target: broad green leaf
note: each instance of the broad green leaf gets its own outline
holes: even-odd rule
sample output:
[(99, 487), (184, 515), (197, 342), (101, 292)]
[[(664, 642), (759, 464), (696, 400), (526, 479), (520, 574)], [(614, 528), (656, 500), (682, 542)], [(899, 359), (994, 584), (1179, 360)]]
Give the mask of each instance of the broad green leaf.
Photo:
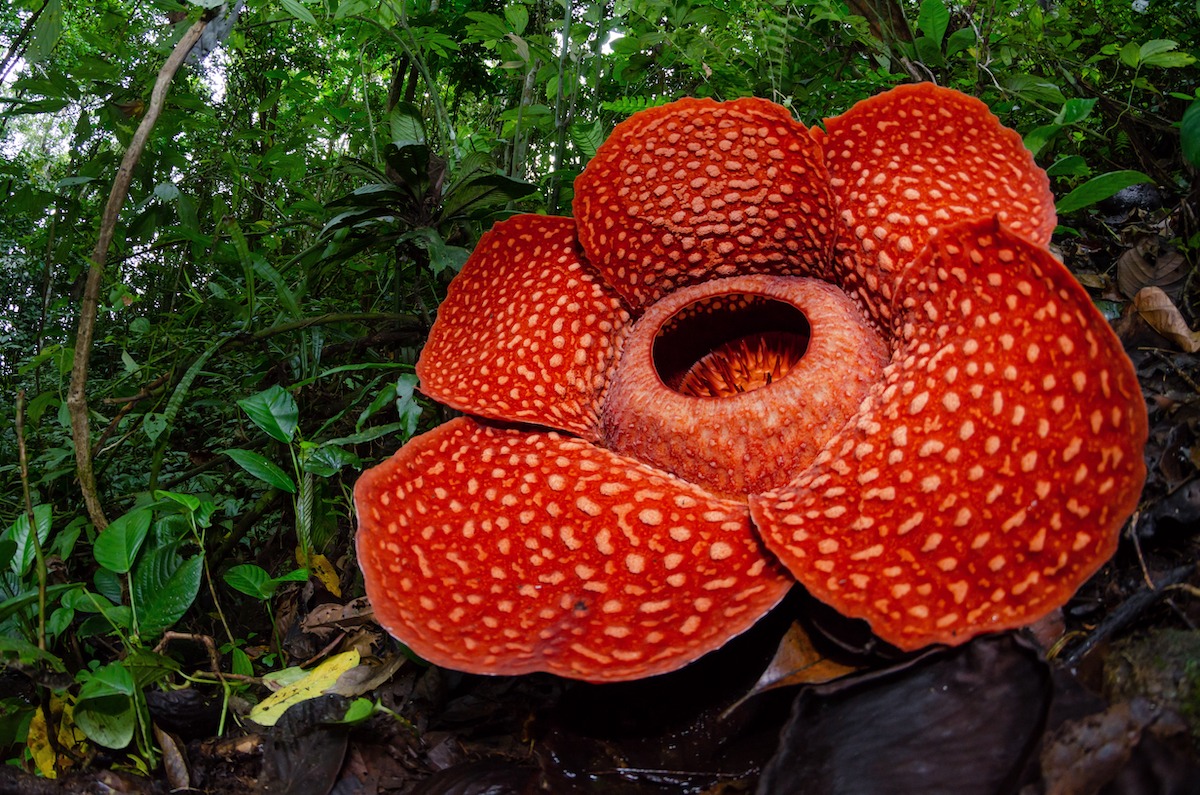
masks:
[(231, 672), (237, 675), (244, 676), (254, 676), (254, 671), (252, 662), (244, 650), (238, 646), (234, 646), (231, 650)]
[(92, 741), (107, 748), (120, 749), (128, 745), (133, 737), (136, 721), (136, 716), (132, 696), (134, 685), (133, 678), (120, 662), (114, 662), (96, 671), (81, 687), (74, 711), (75, 722)]
[(336, 445), (326, 443), (311, 449), (303, 458), (301, 466), (303, 470), (324, 478), (328, 478), (334, 476), (346, 466), (361, 466), (361, 459), (350, 451)]
[(947, 40), (945, 50), (945, 56), (949, 58), (958, 53), (969, 49), (975, 45), (976, 41), (975, 31), (972, 28), (968, 27), (953, 31)]
[(201, 501), (193, 495), (167, 491), (159, 490), (153, 493), (154, 500), (166, 500), (182, 507), (189, 513), (193, 514), (201, 508)]
[(302, 316), (298, 301), (294, 293), (288, 286), (282, 275), (262, 256), (256, 253), (250, 259), (252, 268), (256, 274), (272, 284), (281, 303), (291, 317), (296, 318)]
[(316, 25), (317, 21), (311, 12), (298, 0), (280, 0), (283, 7), (294, 17), (310, 25)]
[(177, 622), (193, 603), (200, 588), (204, 562), (199, 554), (183, 561), (172, 546), (155, 547), (147, 552), (134, 570), (130, 585), (130, 594), (138, 620), (138, 630), (143, 642), (150, 643)]
[(1131, 68), (1137, 69), (1140, 64), (1140, 48), (1136, 43), (1131, 41), (1126, 44), (1120, 49), (1119, 54), (1121, 61)]
[(396, 399), (396, 389), (395, 384), (387, 384), (380, 392), (376, 394), (369, 405), (361, 411), (355, 425), (355, 430), (360, 431), (367, 420), (379, 411)]
[(1055, 124), (1050, 124), (1036, 128), (1025, 135), (1023, 141), (1026, 148), (1036, 157), (1047, 143), (1055, 137), (1061, 129), (1061, 125)]
[(462, 247), (447, 245), (435, 228), (427, 226), (421, 226), (406, 233), (398, 239), (410, 241), (426, 251), (429, 256), (431, 270), (435, 276), (445, 272), (456, 273), (463, 267), (470, 252)]
[(422, 408), (416, 399), (415, 389), (420, 381), (415, 374), (406, 373), (399, 376), (396, 383), (396, 406), (400, 421), (404, 429), (404, 439), (410, 438), (416, 431), (421, 414)]
[(929, 39), (936, 44), (940, 46), (950, 19), (950, 14), (943, 0), (924, 0), (921, 4), (917, 22), (919, 30)]
[[(40, 598), (37, 587), (31, 589), (0, 602), (0, 622), (5, 621), (21, 610), (37, 603)], [(47, 600), (51, 599), (80, 587), (78, 583), (63, 583), (48, 586), (46, 590)]]
[(1055, 123), (1061, 125), (1068, 125), (1078, 123), (1089, 116), (1098, 100), (1094, 99), (1084, 99), (1072, 98), (1065, 103), (1055, 119)]
[(1102, 174), (1077, 187), (1057, 202), (1056, 209), (1059, 215), (1065, 215), (1094, 204), (1112, 196), (1121, 190), (1132, 185), (1153, 181), (1149, 176), (1134, 170), (1126, 170)]
[(451, 219), (460, 215), (474, 217), (479, 215), (485, 210), (508, 204), (536, 193), (538, 189), (534, 184), (499, 174), (490, 173), (476, 176), (454, 187), (443, 199), (442, 213), (443, 219)]
[(263, 456), (254, 452), (237, 449), (228, 449), (223, 452), (248, 473), (274, 487), (292, 494), (296, 493), (296, 486), (292, 478), (281, 468)]
[(254, 564), (243, 564), (230, 568), (223, 576), (224, 581), (232, 588), (255, 599), (264, 600), (270, 598), (274, 590), (273, 588), (267, 590), (266, 585), (270, 579), (269, 573), (262, 568)]
[(1145, 58), (1142, 62), (1144, 65), (1164, 68), (1178, 68), (1190, 66), (1196, 62), (1195, 57), (1188, 53), (1182, 52), (1168, 52), (1153, 55)]
[(369, 428), (359, 433), (327, 440), (325, 445), (358, 445), (388, 435), (402, 433), (406, 427), (405, 423), (398, 422)]
[(1072, 155), (1061, 158), (1056, 161), (1046, 169), (1047, 174), (1052, 177), (1065, 176), (1085, 176), (1090, 174), (1090, 168), (1087, 164), (1084, 158), (1078, 155)]
[(156, 442), (167, 426), (167, 422), (163, 415), (157, 413), (149, 412), (144, 415), (142, 425), (142, 429), (151, 442)]
[(399, 148), (412, 144), (426, 144), (426, 134), (423, 119), (418, 109), (412, 104), (400, 102), (392, 110), (389, 116), (389, 122), (391, 133), (391, 142)]
[(504, 6), (504, 14), (505, 18), (514, 33), (519, 34), (523, 34), (529, 22), (529, 12), (526, 6), (520, 3), (506, 3)]
[(577, 120), (571, 124), (570, 131), (571, 138), (575, 146), (586, 159), (590, 159), (594, 157), (599, 146), (605, 140), (605, 126), (603, 120), (598, 119), (590, 122)]
[(335, 19), (341, 19), (350, 16), (358, 15), (370, 10), (378, 4), (372, 0), (341, 0), (335, 13)]
[[(16, 546), (9, 568), (21, 579), (27, 575), (36, 559), (36, 548), (33, 542), (27, 513), (22, 509), (13, 525), (4, 533), (3, 537), (12, 540)], [(44, 546), (50, 536), (52, 517), (52, 507), (47, 504), (35, 505), (33, 511), (38, 541)]]
[(0, 660), (9, 661), (14, 660), (22, 666), (44, 665), (57, 672), (64, 672), (66, 668), (62, 660), (54, 654), (41, 649), (36, 645), (21, 638), (15, 637), (0, 636)]
[(136, 690), (140, 690), (163, 681), (181, 669), (179, 663), (169, 657), (155, 652), (147, 648), (139, 647), (130, 650), (129, 654), (122, 660), (123, 667), (130, 673), (133, 678)]
[(1196, 167), (1200, 169), (1200, 100), (1195, 100), (1184, 113), (1180, 124), (1182, 152), (1186, 160)]
[(1138, 54), (1140, 62), (1146, 62), (1148, 58), (1157, 54), (1168, 52), (1174, 50), (1178, 47), (1178, 43), (1172, 40), (1156, 39), (1143, 43), (1138, 49)]
[(33, 38), (25, 57), (30, 63), (41, 63), (50, 58), (51, 52), (57, 44), (61, 36), (63, 16), (62, 0), (47, 0), (34, 26)]
[(106, 569), (119, 574), (125, 574), (132, 568), (150, 527), (152, 520), (152, 512), (148, 509), (138, 509), (125, 514), (115, 520), (99, 534), (93, 547), (93, 555), (98, 563)]
[(274, 385), (268, 389), (237, 402), (256, 425), (273, 438), (288, 444), (294, 436), (298, 425), (298, 407), (291, 394), (278, 385)]

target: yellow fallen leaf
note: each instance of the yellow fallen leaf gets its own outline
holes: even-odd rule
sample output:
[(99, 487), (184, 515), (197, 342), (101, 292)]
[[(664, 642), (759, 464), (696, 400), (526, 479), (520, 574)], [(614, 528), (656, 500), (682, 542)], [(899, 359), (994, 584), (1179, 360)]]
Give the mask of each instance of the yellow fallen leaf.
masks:
[(327, 690), (335, 685), (341, 676), (358, 665), (360, 661), (360, 653), (353, 650), (330, 657), (300, 679), (277, 690), (253, 708), (248, 716), (251, 720), (263, 726), (273, 726), (284, 712), (294, 704), (320, 696)]
[(307, 566), (311, 575), (317, 578), (328, 591), (336, 597), (341, 596), (339, 575), (331, 561), (323, 554), (315, 554), (310, 556)]
[[(49, 742), (44, 712), (39, 708), (34, 712), (28, 731), (27, 744), (34, 762), (39, 772), (48, 779), (55, 779), (59, 769), (68, 769), (72, 764), (71, 758), (65, 754), (57, 760), (57, 767), (53, 749)], [(65, 749), (82, 750), (86, 740), (86, 735), (76, 727), (73, 718), (73, 708), (71, 704), (64, 704), (57, 696), (51, 696), (51, 711), (58, 729), (58, 745)]]

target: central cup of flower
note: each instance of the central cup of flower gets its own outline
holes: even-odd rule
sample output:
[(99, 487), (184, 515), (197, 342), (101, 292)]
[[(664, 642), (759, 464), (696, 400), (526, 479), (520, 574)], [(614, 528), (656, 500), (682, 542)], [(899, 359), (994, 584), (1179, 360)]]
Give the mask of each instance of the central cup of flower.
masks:
[(823, 446), (857, 410), (869, 386), (878, 382), (888, 354), (887, 345), (865, 320), (857, 306), (833, 284), (803, 277), (751, 275), (716, 280), (677, 290), (650, 306), (630, 331), (602, 410), (604, 445), (615, 451), (650, 463), (723, 496), (742, 497), (787, 484), (814, 459)]

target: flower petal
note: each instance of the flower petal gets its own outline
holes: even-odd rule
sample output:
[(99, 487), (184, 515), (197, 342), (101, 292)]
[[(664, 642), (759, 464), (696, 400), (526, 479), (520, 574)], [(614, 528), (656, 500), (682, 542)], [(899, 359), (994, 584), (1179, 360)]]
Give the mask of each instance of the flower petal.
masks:
[(749, 627), (781, 599), (793, 581), (760, 549), (744, 504), (722, 500), (666, 474), (579, 440), (543, 432), (494, 427), (461, 417), (411, 441), (391, 459), (365, 473), (356, 484), (359, 562), (378, 621), (419, 655), (437, 664), (474, 673), (513, 674), (543, 671), (596, 682), (633, 679), (671, 671), (720, 646)]
[(598, 435), (600, 401), (631, 319), (615, 292), (579, 256), (572, 219), (522, 214), (498, 224), (485, 233), (461, 272), (453, 281), (416, 367), (423, 393), (454, 408), (487, 418), (540, 424), (569, 431), (594, 440)]
[(942, 231), (930, 248), (900, 277), (895, 321), (899, 347), (861, 414), (832, 441), (810, 470), (787, 487), (751, 500), (751, 510), (766, 542), (811, 593), (845, 614), (868, 619), (877, 635), (907, 650), (938, 642), (958, 644), (977, 634), (1025, 625), (1061, 605), (1115, 550), (1120, 526), (1135, 507), (1146, 472), (1141, 452), (1147, 436), (1146, 408), (1132, 367), (1111, 330), (1065, 267), (1043, 249), (991, 221), (968, 222)]
[(580, 240), (590, 260), (631, 304), (638, 308), (677, 288), (718, 277), (756, 273), (826, 276), (831, 249), (832, 202), (821, 148), (784, 108), (763, 100), (746, 98), (724, 103), (703, 99), (685, 99), (638, 113), (618, 125), (576, 181), (574, 213), (580, 224)]
[(924, 247), (936, 230), (966, 219), (996, 217), (1010, 229), (1038, 244), (1047, 245), (1057, 220), (1046, 174), (1038, 167), (1016, 132), (1003, 126), (982, 101), (955, 91), (923, 83), (904, 85), (856, 104), (846, 114), (826, 120), (826, 136), (814, 131), (823, 141), (842, 227), (837, 247), (841, 283), (847, 293), (858, 296), (871, 314), (886, 320), (897, 275)]

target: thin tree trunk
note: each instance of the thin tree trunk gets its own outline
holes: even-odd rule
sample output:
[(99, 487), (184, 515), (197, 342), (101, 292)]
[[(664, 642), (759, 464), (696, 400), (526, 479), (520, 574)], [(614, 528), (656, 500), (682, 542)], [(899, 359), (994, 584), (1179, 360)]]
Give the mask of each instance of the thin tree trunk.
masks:
[(108, 251), (115, 233), (121, 207), (127, 197), (134, 170), (143, 152), (151, 132), (163, 108), (169, 87), (176, 73), (214, 15), (216, 10), (207, 12), (184, 34), (159, 72), (146, 112), (121, 162), (102, 217), (99, 235), (92, 254), (90, 267), (80, 309), (74, 359), (67, 401), (71, 422), (79, 483), (89, 517), (98, 531), (108, 525), (99, 496), (93, 468), (89, 415), (86, 392), (88, 368), (97, 315), (101, 284)]

